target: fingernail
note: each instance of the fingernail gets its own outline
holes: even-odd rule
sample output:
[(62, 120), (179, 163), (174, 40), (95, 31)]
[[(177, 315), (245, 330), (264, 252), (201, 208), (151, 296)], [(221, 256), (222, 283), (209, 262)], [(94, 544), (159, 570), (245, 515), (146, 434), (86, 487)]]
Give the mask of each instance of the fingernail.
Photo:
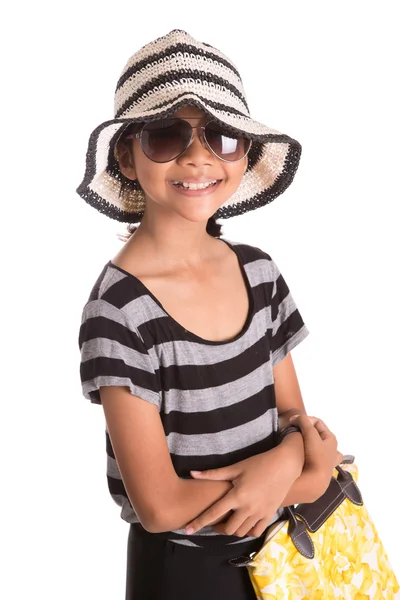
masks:
[(194, 529), (191, 527), (190, 527), (186, 529), (186, 533), (189, 535), (193, 533), (194, 533)]
[(190, 471), (191, 473), (197, 475), (201, 474), (201, 472), (199, 471)]
[(291, 421), (297, 418), (298, 417), (300, 416), (297, 414), (296, 415), (292, 415), (289, 419), (289, 421)]

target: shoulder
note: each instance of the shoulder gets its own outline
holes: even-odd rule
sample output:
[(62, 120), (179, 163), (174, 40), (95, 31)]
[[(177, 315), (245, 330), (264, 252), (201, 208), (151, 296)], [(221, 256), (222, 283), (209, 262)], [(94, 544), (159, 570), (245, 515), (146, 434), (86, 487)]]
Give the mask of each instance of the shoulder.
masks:
[(104, 266), (96, 279), (87, 299), (87, 303), (97, 300), (100, 300), (111, 286), (114, 285), (117, 272), (111, 265), (111, 261), (110, 261), (104, 265)]
[(113, 327), (128, 329), (137, 334), (142, 310), (141, 305), (144, 301), (144, 293), (135, 283), (134, 279), (115, 266), (109, 261), (102, 269), (91, 290), (82, 312), (81, 325), (93, 329), (97, 328), (102, 331)]
[(135, 278), (121, 268), (117, 266), (110, 260), (104, 265), (93, 286), (89, 294), (85, 307), (91, 303), (98, 304), (106, 303), (122, 311), (127, 310), (131, 302), (143, 295), (143, 291), (135, 285)]
[(244, 267), (262, 273), (269, 275), (269, 279), (273, 277), (276, 271), (276, 266), (270, 254), (264, 250), (256, 246), (239, 241), (225, 238), (226, 242), (232, 246), (233, 248), (242, 259)]
[(236, 240), (229, 239), (227, 238), (223, 238), (227, 243), (233, 246), (237, 250), (247, 257), (249, 258), (253, 258), (254, 260), (259, 259), (272, 260), (270, 255), (264, 250), (256, 246)]

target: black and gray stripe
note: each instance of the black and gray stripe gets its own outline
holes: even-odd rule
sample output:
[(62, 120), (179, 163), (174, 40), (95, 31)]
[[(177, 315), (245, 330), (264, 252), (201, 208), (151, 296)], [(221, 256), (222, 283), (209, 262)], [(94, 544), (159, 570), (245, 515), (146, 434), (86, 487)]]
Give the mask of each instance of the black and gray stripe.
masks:
[[(222, 239), (236, 252), (249, 294), (249, 313), (242, 332), (232, 340), (223, 342), (205, 340), (188, 331), (168, 315), (158, 300), (139, 279), (109, 262), (104, 268), (94, 286), (83, 311), (79, 340), (81, 355), (81, 376), (83, 395), (93, 403), (100, 404), (99, 388), (104, 385), (127, 385), (132, 393), (158, 406), (173, 464), (179, 477), (190, 478), (190, 471), (223, 467), (274, 447), (277, 443), (278, 417), (274, 395), (273, 366), (307, 336), (308, 332), (285, 281), (269, 255), (256, 247)], [(128, 522), (138, 521), (125, 490), (106, 430), (107, 477), (110, 494), (121, 508), (121, 517)], [(170, 534), (180, 542), (201, 545), (201, 535), (218, 535), (208, 526), (195, 536), (185, 536), (183, 529)], [(227, 536), (226, 543), (235, 542), (234, 536)]]

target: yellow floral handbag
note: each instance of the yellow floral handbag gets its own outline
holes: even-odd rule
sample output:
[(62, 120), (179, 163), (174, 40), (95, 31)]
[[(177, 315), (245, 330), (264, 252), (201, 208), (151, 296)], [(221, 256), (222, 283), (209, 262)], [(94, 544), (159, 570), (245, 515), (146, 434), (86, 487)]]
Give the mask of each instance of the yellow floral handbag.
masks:
[(357, 484), (359, 471), (354, 463), (354, 456), (347, 455), (335, 469), (328, 489), (317, 501), (285, 507), (283, 517), (267, 529), (263, 547), (257, 552), (245, 557), (238, 557), (228, 561), (235, 566), (247, 568), (258, 600), (400, 600), (399, 586), (375, 527), (365, 507)]

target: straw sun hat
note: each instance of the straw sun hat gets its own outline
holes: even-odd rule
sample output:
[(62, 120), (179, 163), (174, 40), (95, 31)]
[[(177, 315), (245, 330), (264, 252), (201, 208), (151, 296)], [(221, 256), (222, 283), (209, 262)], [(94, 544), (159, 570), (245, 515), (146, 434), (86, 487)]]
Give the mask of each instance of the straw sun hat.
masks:
[(284, 192), (291, 183), (298, 167), (302, 146), (295, 140), (254, 120), (250, 116), (241, 78), (234, 64), (221, 52), (208, 44), (197, 41), (183, 30), (173, 30), (168, 34), (147, 44), (129, 59), (118, 81), (115, 93), (115, 118), (101, 123), (90, 136), (86, 158), (86, 169), (84, 179), (77, 189), (78, 194), (89, 204), (112, 219), (127, 223), (135, 223), (141, 220), (145, 207), (145, 197), (138, 181), (128, 180), (120, 171), (114, 153), (115, 144), (128, 126), (170, 116), (181, 107), (188, 105), (196, 106), (213, 118), (228, 131), (253, 140), (248, 156), (248, 166), (238, 190), (214, 213), (213, 218), (227, 218), (253, 210), (265, 205)]

